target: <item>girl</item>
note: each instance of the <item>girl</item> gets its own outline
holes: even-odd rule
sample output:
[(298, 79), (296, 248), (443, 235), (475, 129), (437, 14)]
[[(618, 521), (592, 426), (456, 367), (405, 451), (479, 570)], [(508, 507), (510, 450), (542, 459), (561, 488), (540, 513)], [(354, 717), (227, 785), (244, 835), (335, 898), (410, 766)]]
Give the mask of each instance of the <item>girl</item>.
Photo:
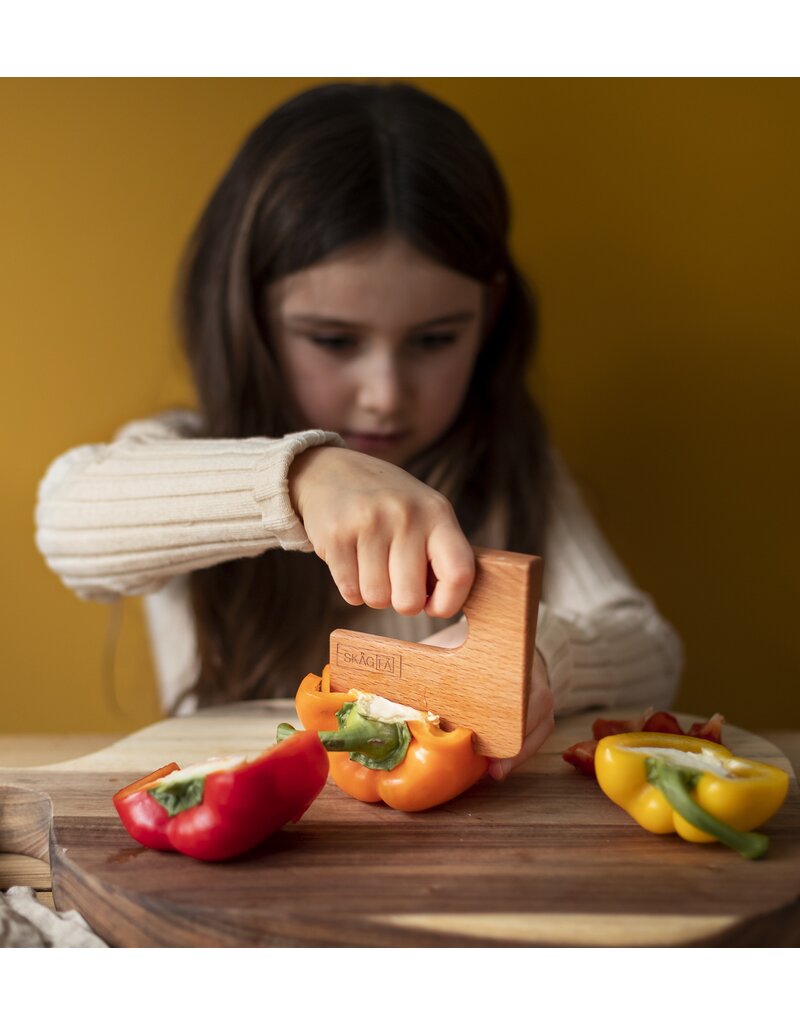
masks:
[(508, 251), (509, 205), (503, 182), (490, 154), (464, 119), (442, 103), (408, 84), (326, 84), (282, 104), (251, 133), (215, 191), (191, 239), (180, 280), (181, 327), (198, 397), (198, 412), (174, 411), (124, 428), (112, 444), (83, 446), (56, 459), (40, 485), (37, 542), (50, 567), (81, 597), (103, 600), (144, 593), (164, 709), (189, 710), (199, 704), (293, 694), (302, 675), (326, 663), (328, 634), (337, 626), (442, 644), (459, 644), (467, 631), (461, 610), (474, 574), (471, 543), (544, 555), (545, 574), (531, 682), (526, 741), (518, 757), (491, 765), (497, 779), (537, 751), (553, 727), (553, 714), (602, 705), (669, 705), (681, 667), (681, 644), (647, 597), (635, 588), (596, 528), (548, 437), (523, 382), (536, 339), (535, 304)]

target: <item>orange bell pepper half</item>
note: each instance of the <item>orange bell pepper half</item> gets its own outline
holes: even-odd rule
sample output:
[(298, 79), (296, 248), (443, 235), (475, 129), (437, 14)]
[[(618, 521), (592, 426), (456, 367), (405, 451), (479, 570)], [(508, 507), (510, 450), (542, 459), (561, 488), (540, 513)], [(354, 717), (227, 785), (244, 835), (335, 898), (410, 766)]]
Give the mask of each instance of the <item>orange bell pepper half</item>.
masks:
[[(443, 729), (435, 722), (411, 719), (405, 722), (411, 737), (406, 752), (399, 764), (389, 770), (365, 766), (352, 758), (347, 750), (328, 749), (330, 775), (338, 787), (348, 794), (365, 802), (383, 802), (396, 809), (409, 812), (424, 810), (446, 802), (464, 792), (486, 773), (489, 760), (473, 750), (473, 732), (465, 728)], [(328, 739), (341, 725), (336, 715), (345, 705), (358, 699), (358, 692), (337, 693), (330, 689), (330, 668), (326, 665), (321, 677), (310, 673), (303, 679), (296, 695), (296, 710), (306, 730), (321, 732), (324, 746), (336, 745), (335, 738)]]

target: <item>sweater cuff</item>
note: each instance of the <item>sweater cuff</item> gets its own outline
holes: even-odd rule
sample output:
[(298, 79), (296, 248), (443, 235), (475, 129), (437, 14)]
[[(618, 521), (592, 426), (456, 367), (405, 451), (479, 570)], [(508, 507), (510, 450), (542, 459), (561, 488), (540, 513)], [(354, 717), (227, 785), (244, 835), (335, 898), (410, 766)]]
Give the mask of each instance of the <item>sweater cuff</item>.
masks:
[(545, 663), (551, 690), (553, 694), (556, 714), (568, 709), (573, 676), (573, 670), (571, 646), (568, 632), (564, 625), (545, 603), (540, 603), (538, 616), (535, 645)]
[(310, 447), (329, 445), (347, 447), (340, 434), (316, 429), (284, 435), (281, 444), (274, 446), (268, 455), (255, 466), (254, 498), (260, 507), (264, 528), (276, 538), (283, 549), (310, 552), (314, 548), (307, 536), (304, 526), (291, 503), (288, 486), (288, 475), (291, 464), (295, 457)]

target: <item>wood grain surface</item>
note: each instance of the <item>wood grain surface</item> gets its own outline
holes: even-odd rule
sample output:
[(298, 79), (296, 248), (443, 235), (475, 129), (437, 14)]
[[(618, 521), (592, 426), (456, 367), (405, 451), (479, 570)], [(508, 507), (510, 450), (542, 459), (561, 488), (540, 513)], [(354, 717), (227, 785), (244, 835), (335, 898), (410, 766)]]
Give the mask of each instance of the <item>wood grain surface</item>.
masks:
[(456, 648), (443, 648), (342, 629), (332, 631), (330, 641), (331, 688), (340, 692), (356, 688), (441, 716), (443, 725), (469, 727), (475, 734), (475, 751), (496, 758), (512, 757), (520, 750), (524, 736), (529, 684), (542, 579), (542, 560), (536, 556), (474, 547), (476, 576), (464, 607), (469, 632), (464, 643)]
[[(566, 745), (589, 736), (593, 714), (562, 720), (541, 753), (502, 784), (485, 778), (469, 792), (441, 808), (413, 815), (353, 801), (329, 782), (304, 819), (267, 840), (260, 849), (226, 864), (203, 864), (177, 855), (149, 851), (130, 839), (114, 813), (110, 797), (120, 786), (173, 759), (184, 765), (216, 754), (259, 750), (272, 741), (277, 721), (296, 721), (291, 701), (272, 701), (228, 706), (158, 723), (103, 750), (64, 764), (37, 769), (0, 770), (0, 851), (50, 859), (55, 906), (78, 909), (96, 931), (112, 945), (147, 946), (336, 945), (431, 946), (592, 945), (796, 945), (800, 934), (800, 796), (794, 774), (786, 804), (762, 830), (771, 837), (767, 858), (749, 863), (728, 849), (647, 834), (559, 756)], [(790, 763), (773, 744), (727, 725), (722, 738), (739, 755), (769, 761), (792, 773)]]

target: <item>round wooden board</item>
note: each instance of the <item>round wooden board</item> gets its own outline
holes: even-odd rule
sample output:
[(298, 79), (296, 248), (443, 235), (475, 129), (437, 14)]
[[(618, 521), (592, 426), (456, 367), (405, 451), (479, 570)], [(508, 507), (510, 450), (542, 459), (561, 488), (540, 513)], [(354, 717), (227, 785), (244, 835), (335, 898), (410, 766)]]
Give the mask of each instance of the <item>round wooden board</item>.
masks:
[[(697, 845), (645, 832), (602, 794), (595, 782), (568, 766), (559, 754), (576, 740), (589, 738), (595, 713), (562, 719), (541, 753), (502, 784), (487, 778), (444, 807), (413, 815), (355, 801), (329, 783), (303, 819), (270, 838), (258, 850), (225, 864), (206, 864), (140, 847), (126, 834), (113, 809), (110, 796), (120, 787), (172, 759), (183, 765), (220, 753), (260, 751), (273, 741), (278, 721), (296, 721), (291, 701), (273, 701), (234, 705), (160, 722), (102, 751), (63, 764), (21, 771), (0, 770), (0, 851), (50, 858), (56, 908), (76, 908), (109, 944), (125, 946), (294, 946), (512, 946), (797, 945), (800, 929), (800, 796), (790, 763), (774, 745), (743, 730), (725, 725), (722, 740), (739, 755), (773, 763), (793, 775), (789, 795), (781, 811), (763, 828), (772, 842), (766, 859), (751, 863), (717, 844)], [(684, 726), (696, 716), (678, 715)]]

